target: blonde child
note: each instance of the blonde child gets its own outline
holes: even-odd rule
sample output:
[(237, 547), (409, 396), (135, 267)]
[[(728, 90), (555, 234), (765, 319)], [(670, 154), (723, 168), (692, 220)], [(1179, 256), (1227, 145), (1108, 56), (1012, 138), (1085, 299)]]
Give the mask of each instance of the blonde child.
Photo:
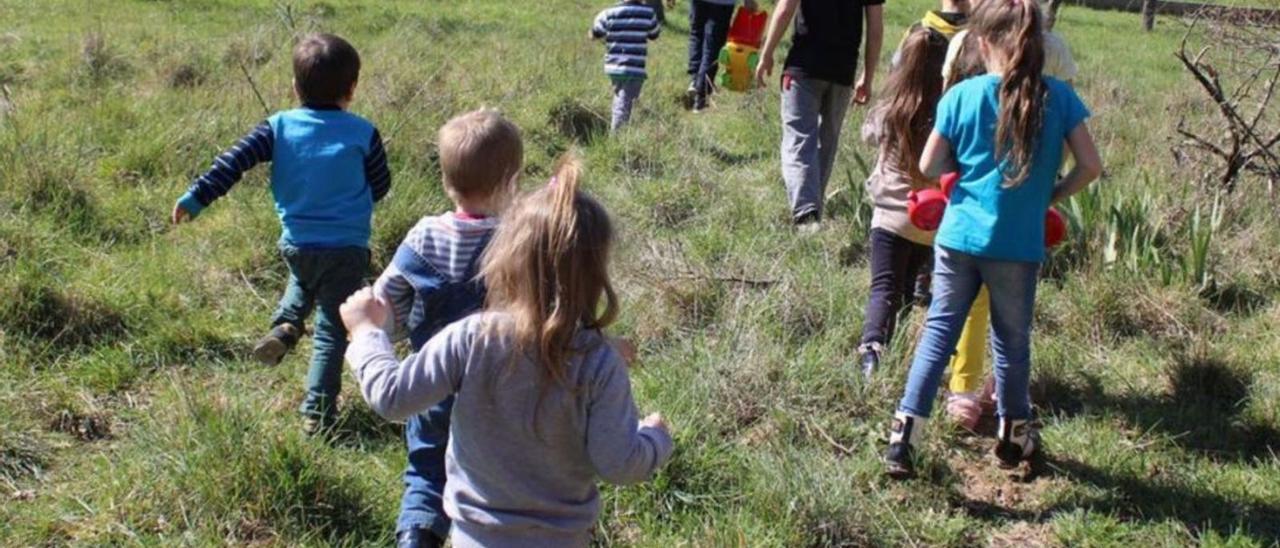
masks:
[[(983, 2), (969, 21), (988, 74), (970, 79), (951, 89), (939, 103), (935, 124), (920, 160), (920, 171), (927, 177), (936, 177), (949, 170), (961, 173), (936, 238), (933, 299), (904, 393), (893, 421), (885, 461), (887, 474), (898, 479), (913, 474), (913, 454), (933, 405), (942, 375), (960, 336), (961, 326), (982, 284), (988, 287), (991, 300), (999, 426), (994, 453), (1001, 466), (1015, 466), (1042, 450), (1038, 432), (1032, 427), (1029, 393), (1031, 327), (1038, 270), (1043, 257), (1044, 214), (1051, 203), (1076, 193), (1101, 174), (1101, 163), (1086, 123), (1089, 112), (1069, 85), (1057, 79), (1041, 76), (1044, 60), (1041, 14), (1032, 0)], [(1065, 143), (1075, 159), (1075, 166), (1063, 179), (1056, 178)]]
[[(389, 333), (406, 335), (415, 351), (446, 326), (482, 308), (486, 289), (478, 274), (479, 260), (498, 225), (499, 216), (514, 194), (523, 159), (523, 145), (519, 128), (495, 111), (482, 109), (454, 117), (438, 131), (437, 141), (443, 188), (454, 204), (454, 211), (424, 217), (410, 230), (375, 285), (375, 295), (390, 306)], [(446, 484), (445, 456), (453, 401), (451, 397), (407, 420), (404, 433), (407, 447), (408, 464), (403, 476), (405, 486), (396, 532), (397, 548), (438, 547), (449, 537), (450, 523), (443, 509), (442, 495)]]
[(347, 354), (366, 400), (378, 414), (399, 421), (454, 396), (453, 414), (446, 460), (445, 512), (454, 520), (450, 538), (454, 546), (587, 546), (601, 504), (596, 479), (622, 484), (647, 480), (669, 458), (673, 444), (664, 421), (656, 413), (639, 421), (630, 388), (626, 361), (603, 333), (619, 311), (607, 271), (614, 230), (607, 213), (595, 199), (578, 190), (580, 168), (574, 160), (562, 161), (551, 184), (519, 200), (506, 214), (485, 254), (481, 273), (488, 286), (486, 311), (450, 325), (404, 362), (398, 364), (383, 328), (389, 308), (366, 289), (343, 304), (342, 315), (354, 338)]

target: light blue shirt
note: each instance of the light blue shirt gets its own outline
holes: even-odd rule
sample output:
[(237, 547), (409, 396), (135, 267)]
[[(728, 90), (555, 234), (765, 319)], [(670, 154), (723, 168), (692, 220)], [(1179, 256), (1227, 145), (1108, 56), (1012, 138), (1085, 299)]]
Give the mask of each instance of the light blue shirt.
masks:
[(955, 86), (940, 100), (934, 129), (949, 141), (962, 177), (953, 191), (936, 239), (936, 244), (964, 253), (996, 260), (1039, 262), (1044, 259), (1044, 223), (1062, 158), (1065, 141), (1069, 133), (1091, 116), (1088, 110), (1070, 85), (1050, 77), (1044, 77), (1047, 90), (1041, 127), (1028, 178), (1016, 187), (1006, 188), (1004, 175), (1007, 162), (996, 158), (995, 136), (999, 113), (999, 76), (985, 75), (972, 78)]

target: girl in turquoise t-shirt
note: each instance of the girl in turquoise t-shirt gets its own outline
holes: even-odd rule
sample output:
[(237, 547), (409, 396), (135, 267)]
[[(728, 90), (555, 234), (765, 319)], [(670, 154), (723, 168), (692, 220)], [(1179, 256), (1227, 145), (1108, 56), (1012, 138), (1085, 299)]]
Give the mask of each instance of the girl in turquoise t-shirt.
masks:
[[(933, 297), (902, 400), (895, 415), (885, 461), (889, 475), (902, 478), (912, 473), (912, 452), (934, 403), (943, 371), (955, 349), (965, 319), (981, 284), (990, 290), (999, 424), (995, 454), (1003, 466), (1013, 467), (1041, 449), (1038, 434), (1032, 427), (1029, 396), (1030, 334), (1038, 269), (1044, 257), (1044, 218), (1050, 204), (1078, 192), (1101, 174), (1101, 162), (1085, 121), (1090, 113), (1069, 85), (1041, 75), (1045, 57), (1041, 17), (1034, 0), (985, 1), (974, 13), (970, 28), (977, 38), (988, 74), (965, 81), (951, 89), (939, 103), (934, 126), (921, 158), (920, 171), (932, 179), (949, 170), (962, 173), (936, 237)], [(1065, 142), (1076, 163), (1063, 179), (1056, 178)]]

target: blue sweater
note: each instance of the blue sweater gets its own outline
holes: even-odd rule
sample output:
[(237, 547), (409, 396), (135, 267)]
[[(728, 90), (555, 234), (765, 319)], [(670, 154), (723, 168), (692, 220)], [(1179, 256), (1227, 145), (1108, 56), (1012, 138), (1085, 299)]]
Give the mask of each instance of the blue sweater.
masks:
[(271, 187), (282, 226), (281, 243), (302, 248), (367, 247), (370, 234), (372, 206), (388, 192), (391, 180), (380, 135), (373, 125), (359, 116), (334, 107), (305, 106), (273, 115), (216, 158), (211, 168), (194, 181), (179, 203), (193, 217), (226, 193), (242, 178), (244, 172), (263, 162), (272, 162)]
[(594, 20), (591, 31), (593, 37), (604, 40), (606, 44), (605, 71), (610, 77), (633, 78), (642, 79), (646, 77), (647, 41), (659, 38), (660, 28), (655, 10), (646, 5), (636, 3), (624, 2), (601, 11)]

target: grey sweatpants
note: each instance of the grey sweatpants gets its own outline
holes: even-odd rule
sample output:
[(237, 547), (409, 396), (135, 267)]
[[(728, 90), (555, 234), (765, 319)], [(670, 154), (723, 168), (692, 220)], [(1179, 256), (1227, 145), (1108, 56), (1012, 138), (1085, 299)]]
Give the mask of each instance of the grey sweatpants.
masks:
[(851, 99), (852, 88), (818, 79), (794, 78), (785, 76), (781, 99), (781, 114), (783, 126), (781, 149), (782, 172), (794, 220), (810, 214), (821, 216), (826, 186), (831, 174), (843, 121)]
[(616, 131), (629, 121), (634, 103), (640, 94), (644, 83), (644, 79), (630, 79), (612, 78), (613, 95), (612, 110), (611, 131)]

